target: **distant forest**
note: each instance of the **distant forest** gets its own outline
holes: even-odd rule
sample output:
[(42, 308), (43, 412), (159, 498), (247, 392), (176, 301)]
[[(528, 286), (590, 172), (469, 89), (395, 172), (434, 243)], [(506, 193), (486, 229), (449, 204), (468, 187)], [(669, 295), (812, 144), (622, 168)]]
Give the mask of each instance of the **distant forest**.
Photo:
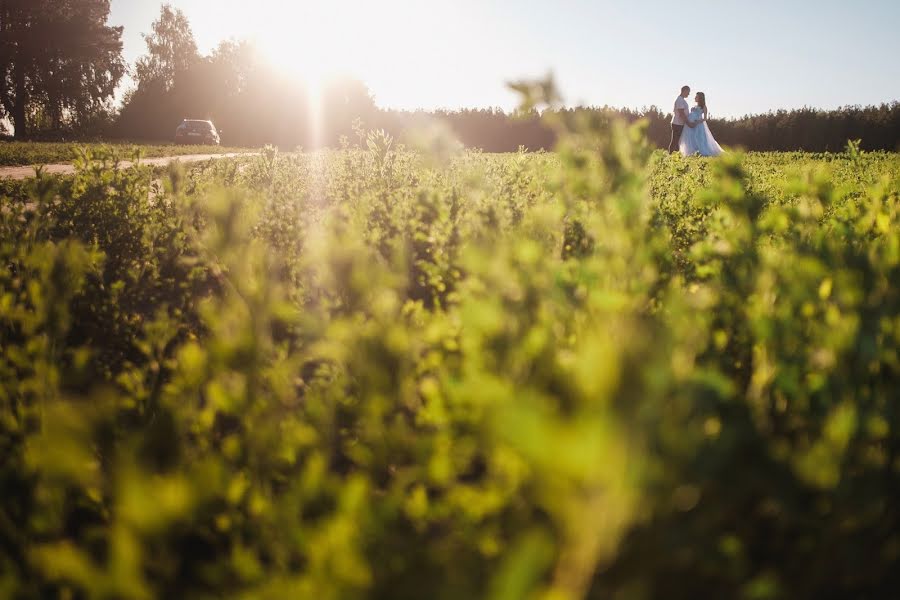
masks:
[[(370, 91), (360, 81), (346, 80), (330, 82), (315, 101), (301, 83), (293, 82), (258, 58), (252, 46), (240, 41), (223, 41), (208, 57), (199, 53), (188, 20), (182, 12), (165, 5), (146, 37), (147, 51), (132, 67), (123, 63), (120, 27), (108, 27), (109, 0), (34, 0), (0, 3), (0, 117), (13, 123), (17, 139), (116, 139), (154, 141), (171, 139), (182, 118), (211, 119), (221, 131), (224, 145), (256, 147), (271, 143), (285, 149), (337, 146), (343, 136), (353, 137), (353, 123), (359, 118), (367, 128), (382, 129), (400, 140), (423, 124), (438, 122), (465, 146), (492, 152), (553, 148), (555, 139), (536, 113), (515, 117), (497, 108), (407, 112), (377, 108)], [(900, 150), (900, 102), (877, 106), (849, 107), (826, 111), (808, 108), (713, 121), (709, 124), (721, 144), (752, 150), (839, 151), (851, 140), (860, 139), (865, 150)], [(597, 110), (632, 121), (647, 119), (649, 141), (659, 147), (668, 146), (671, 114), (654, 107), (638, 110), (597, 107), (566, 110)], [(134, 84), (118, 103), (113, 101), (114, 93), (128, 72)]]

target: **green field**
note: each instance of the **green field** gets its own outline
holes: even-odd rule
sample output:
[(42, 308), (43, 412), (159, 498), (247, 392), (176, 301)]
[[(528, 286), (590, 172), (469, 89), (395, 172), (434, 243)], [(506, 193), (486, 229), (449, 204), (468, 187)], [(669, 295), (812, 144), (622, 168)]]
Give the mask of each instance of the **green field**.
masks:
[(650, 152), (639, 131), (612, 124), (568, 130), (555, 153), (412, 152), (373, 132), (360, 146), (312, 154), (275, 154), (169, 170), (160, 181), (150, 170), (85, 169), (73, 178), (43, 179), (9, 188), (0, 204), (0, 596), (30, 598), (545, 598), (878, 598), (892, 596), (900, 583), (900, 409), (900, 155), (885, 153), (731, 155), (711, 161)]
[(20, 166), (50, 164), (71, 164), (77, 157), (77, 149), (82, 148), (97, 149), (108, 147), (116, 151), (125, 158), (130, 158), (133, 153), (139, 150), (143, 158), (150, 158), (204, 154), (219, 154), (246, 151), (245, 149), (216, 146), (161, 144), (102, 143), (90, 144), (43, 142), (0, 142), (0, 166)]

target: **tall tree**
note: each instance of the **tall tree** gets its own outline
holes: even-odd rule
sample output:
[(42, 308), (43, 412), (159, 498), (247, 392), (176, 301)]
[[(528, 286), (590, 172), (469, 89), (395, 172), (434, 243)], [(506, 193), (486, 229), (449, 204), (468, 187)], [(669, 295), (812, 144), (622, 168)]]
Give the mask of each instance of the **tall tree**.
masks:
[(59, 128), (65, 120), (76, 124), (108, 106), (118, 83), (126, 71), (122, 55), (122, 27), (107, 26), (110, 9), (110, 0), (0, 0), (0, 113), (11, 118), (17, 139), (25, 138), (33, 124)]
[(221, 75), (222, 83), (227, 93), (232, 96), (244, 91), (251, 73), (258, 67), (259, 59), (255, 46), (246, 40), (230, 40), (221, 41), (210, 57), (210, 61)]
[(181, 10), (164, 3), (161, 9), (160, 16), (152, 25), (152, 33), (143, 35), (149, 52), (137, 61), (135, 73), (138, 86), (161, 82), (167, 90), (173, 88), (178, 77), (190, 70), (200, 59), (196, 43), (188, 19)]

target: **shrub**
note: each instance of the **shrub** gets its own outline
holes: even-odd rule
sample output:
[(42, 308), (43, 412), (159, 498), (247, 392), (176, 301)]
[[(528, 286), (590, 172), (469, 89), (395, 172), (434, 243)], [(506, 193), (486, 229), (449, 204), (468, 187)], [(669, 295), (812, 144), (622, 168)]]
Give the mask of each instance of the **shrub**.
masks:
[(3, 198), (0, 213), (0, 471), (4, 495), (0, 511), (0, 590), (9, 597), (141, 598), (150, 597), (355, 598), (812, 597), (883, 596), (897, 584), (897, 412), (893, 405), (898, 381), (898, 160), (886, 154), (732, 156), (717, 162), (651, 154), (641, 128), (586, 115), (555, 124), (562, 140), (557, 152), (500, 156), (471, 153), (431, 160), (378, 134), (337, 152), (263, 156), (167, 173), (160, 182), (147, 170), (114, 171), (114, 154), (85, 154), (72, 181), (42, 178)]

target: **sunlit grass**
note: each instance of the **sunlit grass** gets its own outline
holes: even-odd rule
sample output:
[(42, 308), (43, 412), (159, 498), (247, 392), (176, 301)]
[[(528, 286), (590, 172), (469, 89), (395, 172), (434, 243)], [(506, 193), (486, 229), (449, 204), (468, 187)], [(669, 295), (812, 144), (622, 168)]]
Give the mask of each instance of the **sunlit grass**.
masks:
[(70, 163), (76, 158), (76, 149), (80, 147), (98, 148), (108, 146), (119, 152), (123, 157), (130, 156), (133, 150), (139, 150), (144, 158), (202, 154), (220, 154), (245, 151), (249, 149), (243, 148), (218, 146), (133, 143), (116, 141), (87, 144), (80, 142), (0, 142), (0, 166), (15, 166)]

